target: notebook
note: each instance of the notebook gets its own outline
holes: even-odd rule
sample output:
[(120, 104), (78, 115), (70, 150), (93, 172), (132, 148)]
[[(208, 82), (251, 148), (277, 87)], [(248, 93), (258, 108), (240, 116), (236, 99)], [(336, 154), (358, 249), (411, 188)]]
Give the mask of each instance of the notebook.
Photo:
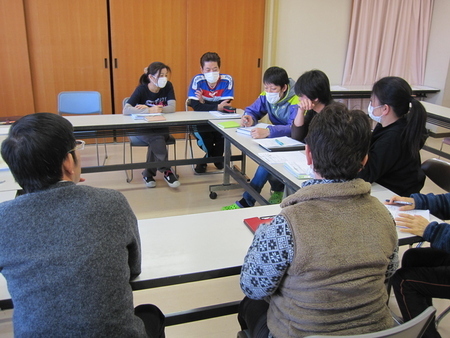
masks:
[(152, 116), (147, 116), (143, 118), (148, 122), (159, 121), (166, 121), (166, 118), (162, 115), (150, 115)]
[(248, 135), (251, 135), (251, 131), (255, 128), (264, 128), (264, 129), (268, 127), (269, 125), (270, 124), (263, 123), (259, 123), (254, 126), (248, 127), (241, 127), (236, 130), (239, 134), (240, 133)]
[(237, 128), (241, 126), (240, 125), (237, 121), (226, 121), (218, 123), (218, 126), (223, 129), (233, 128)]
[(289, 137), (284, 136), (282, 137), (273, 138), (257, 139), (253, 140), (258, 143), (260, 146), (268, 151), (286, 151), (305, 150), (305, 144)]
[(308, 174), (307, 173), (307, 168), (300, 163), (301, 162), (289, 161), (291, 162), (286, 162), (284, 163), (284, 167), (296, 178), (300, 180), (307, 180), (313, 178)]
[(262, 224), (266, 223), (270, 223), (274, 217), (275, 216), (264, 216), (262, 217), (253, 217), (244, 219), (244, 224), (249, 228), (252, 233), (255, 233), (258, 227)]
[(163, 114), (161, 113), (137, 113), (135, 114), (131, 114), (132, 118), (135, 120), (144, 120), (147, 118), (145, 117), (154, 116), (160, 116)]

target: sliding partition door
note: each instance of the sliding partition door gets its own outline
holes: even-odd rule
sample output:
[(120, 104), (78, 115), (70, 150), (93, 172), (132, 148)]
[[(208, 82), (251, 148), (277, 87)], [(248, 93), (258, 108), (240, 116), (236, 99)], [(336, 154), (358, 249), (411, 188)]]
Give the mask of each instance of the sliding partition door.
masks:
[(78, 0), (74, 1), (60, 0), (24, 0), (33, 89), (36, 112), (57, 112), (57, 94), (62, 91), (70, 91), (89, 90), (101, 92), (104, 113), (111, 113), (111, 94), (109, 60), (107, 9), (106, 0)]
[(186, 0), (110, 0), (111, 44), (113, 67), (114, 100), (116, 113), (121, 113), (122, 100), (131, 95), (138, 83), (139, 78), (143, 73), (144, 68), (153, 62), (157, 61), (165, 63), (171, 68), (172, 72), (169, 79), (173, 84), (177, 101), (177, 111), (183, 110), (187, 87), (186, 72)]
[(1, 76), (0, 93), (0, 117), (19, 116), (34, 113), (33, 92), (32, 93), (31, 75), (29, 62), (24, 12), (22, 0), (0, 0), (0, 72)]
[(221, 58), (221, 72), (229, 74), (235, 79), (235, 99), (231, 105), (240, 108), (244, 108), (252, 103), (257, 97), (261, 91), (263, 44), (265, 0), (229, 0), (225, 1), (205, 0), (189, 0), (187, 10), (188, 23), (187, 32), (187, 74), (189, 79), (199, 72), (199, 59), (204, 52), (217, 52)]

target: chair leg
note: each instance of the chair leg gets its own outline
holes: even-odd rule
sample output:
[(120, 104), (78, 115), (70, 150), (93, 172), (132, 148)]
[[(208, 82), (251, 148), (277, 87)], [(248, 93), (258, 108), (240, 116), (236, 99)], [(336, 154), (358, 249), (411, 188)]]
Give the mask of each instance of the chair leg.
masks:
[(436, 318), (435, 322), (436, 328), (437, 328), (441, 320), (449, 313), (450, 313), (450, 306), (448, 307), (437, 317)]
[(103, 163), (103, 167), (106, 163), (106, 160), (109, 158), (107, 150), (106, 139), (106, 138), (103, 139), (104, 143), (104, 147), (105, 155)]
[(98, 166), (100, 166), (99, 155), (98, 141), (97, 137), (95, 140), (96, 142), (96, 146), (97, 158), (97, 162)]
[[(133, 169), (131, 169), (130, 177), (131, 178), (127, 179), (127, 181), (129, 184), (133, 179), (134, 176)], [(130, 162), (133, 163), (133, 159), (132, 148), (131, 141), (130, 143)]]
[[(175, 161), (177, 159), (176, 152), (176, 141), (173, 145), (174, 149), (173, 148), (174, 153), (174, 157)], [(177, 166), (174, 166), (174, 170), (176, 176), (177, 174)]]
[[(126, 178), (126, 182), (129, 183), (133, 180), (133, 169), (131, 169), (131, 172), (129, 176), (127, 169), (126, 171), (125, 169)], [(123, 143), (123, 164), (127, 163), (126, 162), (126, 141), (124, 136)], [(132, 150), (131, 141), (130, 143), (130, 160), (132, 164)]]

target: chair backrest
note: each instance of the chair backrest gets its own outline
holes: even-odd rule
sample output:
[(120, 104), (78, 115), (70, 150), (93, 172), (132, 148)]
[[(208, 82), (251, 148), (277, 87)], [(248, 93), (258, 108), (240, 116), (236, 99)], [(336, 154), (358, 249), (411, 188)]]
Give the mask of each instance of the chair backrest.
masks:
[(450, 193), (450, 163), (437, 158), (433, 158), (425, 161), (422, 165), (422, 169), (425, 173), (428, 178), (441, 188)]
[(185, 102), (185, 111), (189, 111), (190, 104), (190, 100), (188, 97)]
[(332, 336), (325, 336), (321, 335), (311, 336), (305, 338), (323, 338), (327, 337), (342, 338), (354, 338), (358, 337), (363, 338), (420, 338), (430, 324), (437, 310), (434, 307), (430, 306), (418, 316), (398, 326), (385, 330), (373, 333), (364, 334), (356, 335)]
[(124, 108), (129, 99), (129, 97), (125, 97), (127, 98), (124, 98), (122, 104), (123, 102), (123, 108)]
[(58, 115), (69, 114), (76, 114), (80, 115), (95, 114), (102, 114), (102, 107), (101, 94), (96, 91), (70, 91), (66, 92), (62, 92), (58, 94)]

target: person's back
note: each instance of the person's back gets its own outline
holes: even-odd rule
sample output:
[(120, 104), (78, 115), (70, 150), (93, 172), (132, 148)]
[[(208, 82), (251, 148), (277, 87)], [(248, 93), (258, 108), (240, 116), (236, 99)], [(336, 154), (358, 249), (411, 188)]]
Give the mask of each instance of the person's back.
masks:
[(331, 333), (338, 334), (359, 334), (377, 331), (391, 327), (393, 323), (386, 305), (387, 295), (384, 283), (386, 268), (389, 262), (389, 256), (393, 253), (397, 240), (395, 227), (388, 211), (378, 200), (370, 195), (370, 184), (360, 179), (347, 182), (307, 185), (281, 203), (283, 209), (281, 213), (291, 226), (295, 243), (294, 259), (279, 287), (283, 291), (272, 294), (268, 317), (268, 324), (274, 336), (281, 337), (288, 332), (296, 332), (295, 336)]
[(387, 329), (394, 324), (386, 303), (388, 298), (384, 284), (385, 278), (390, 276), (396, 268), (397, 235), (394, 222), (387, 209), (375, 198), (370, 195), (371, 184), (355, 178), (367, 160), (370, 138), (370, 127), (368, 117), (361, 111), (348, 111), (345, 105), (338, 103), (331, 103), (312, 119), (306, 139), (305, 153), (308, 165), (312, 166), (314, 178), (304, 182), (296, 193), (284, 199), (281, 204), (282, 210), (270, 224), (264, 224), (256, 231), (254, 239), (245, 259), (241, 273), (241, 288), (247, 297), (241, 303), (238, 317), (242, 328), (248, 327), (256, 337), (267, 337), (270, 333), (275, 337), (303, 337), (311, 335), (355, 335)]
[(48, 337), (53, 336), (75, 336), (146, 337), (143, 321), (134, 315), (130, 279), (140, 273), (137, 225), (126, 199), (116, 191), (79, 186), (71, 182), (62, 182), (46, 190), (23, 195), (14, 200), (0, 204), (0, 233), (0, 265), (14, 303), (14, 330), (16, 336)]
[(14, 306), (13, 323), (15, 337), (131, 337), (164, 336), (164, 316), (156, 306), (148, 304), (134, 309), (130, 281), (141, 273), (140, 241), (136, 217), (124, 196), (118, 191), (76, 185), (80, 180), (81, 168), (79, 151), (84, 147), (84, 142), (75, 140), (72, 125), (64, 118), (55, 114), (40, 113), (25, 116), (11, 126), (8, 136), (2, 143), (1, 154), (19, 185), (23, 188), (25, 194), (0, 205), (0, 272), (4, 275)]

